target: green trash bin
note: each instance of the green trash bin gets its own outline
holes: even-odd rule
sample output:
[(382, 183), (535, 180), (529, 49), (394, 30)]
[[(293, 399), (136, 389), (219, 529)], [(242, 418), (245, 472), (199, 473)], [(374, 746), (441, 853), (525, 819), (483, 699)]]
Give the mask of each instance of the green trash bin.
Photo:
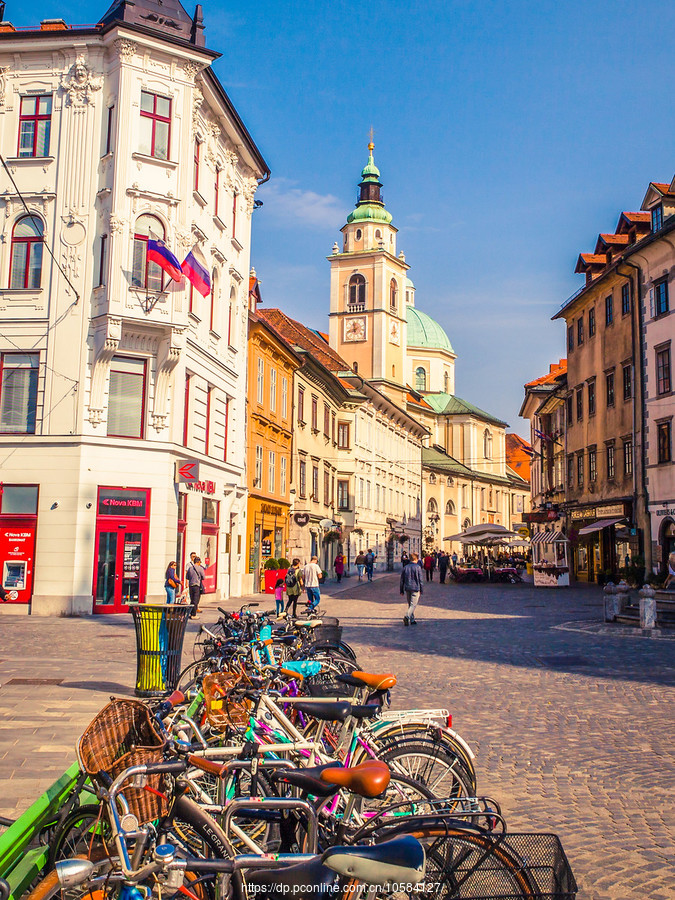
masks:
[(135, 695), (141, 697), (155, 697), (162, 696), (176, 688), (181, 668), (182, 649), (187, 624), (191, 609), (190, 605), (168, 604), (129, 604), (134, 623), (136, 635), (137, 669)]

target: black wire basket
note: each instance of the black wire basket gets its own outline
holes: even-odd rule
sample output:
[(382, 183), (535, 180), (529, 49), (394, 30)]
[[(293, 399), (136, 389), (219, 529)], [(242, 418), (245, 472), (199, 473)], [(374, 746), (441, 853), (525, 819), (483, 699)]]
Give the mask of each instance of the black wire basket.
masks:
[(578, 889), (573, 873), (559, 839), (556, 834), (478, 834), (470, 829), (466, 831), (450, 827), (447, 834), (438, 838), (426, 848), (427, 854), (426, 884), (435, 883), (438, 896), (453, 900), (521, 900), (524, 896), (541, 900), (574, 900)]

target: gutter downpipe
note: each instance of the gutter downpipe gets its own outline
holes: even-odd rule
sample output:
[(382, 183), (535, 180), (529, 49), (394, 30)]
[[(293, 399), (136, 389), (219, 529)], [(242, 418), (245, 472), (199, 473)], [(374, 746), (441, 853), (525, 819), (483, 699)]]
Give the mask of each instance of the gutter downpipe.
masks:
[[(643, 504), (645, 508), (641, 511), (647, 534), (643, 534), (643, 547), (646, 573), (652, 573), (652, 555), (651, 516), (649, 510), (646, 480), (646, 460), (644, 450), (646, 427), (646, 409), (644, 391), (645, 365), (642, 336), (643, 330), (642, 291), (642, 270), (639, 266), (622, 259), (616, 270), (617, 274), (627, 278), (632, 287), (633, 283), (632, 276), (621, 272), (620, 265), (625, 265), (635, 270), (635, 279), (636, 289), (634, 293), (637, 310), (637, 355), (640, 370), (639, 389), (639, 411), (635, 389), (633, 395), (633, 456), (634, 506), (637, 520), (639, 506)], [(638, 485), (636, 461), (638, 455), (637, 436), (638, 414), (640, 419), (640, 481)], [(636, 348), (636, 316), (632, 310), (631, 316), (632, 338), (633, 347)], [(633, 380), (635, 385), (635, 363), (633, 361)]]

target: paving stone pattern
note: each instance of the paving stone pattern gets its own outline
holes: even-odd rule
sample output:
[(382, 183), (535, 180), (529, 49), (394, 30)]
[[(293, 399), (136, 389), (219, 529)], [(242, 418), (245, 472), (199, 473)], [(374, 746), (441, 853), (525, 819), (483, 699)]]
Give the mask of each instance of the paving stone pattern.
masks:
[[(579, 882), (581, 900), (671, 900), (675, 895), (674, 849), (675, 789), (673, 780), (675, 672), (675, 641), (665, 631), (656, 638), (602, 626), (602, 594), (595, 588), (547, 590), (524, 585), (426, 585), (416, 627), (403, 627), (397, 577), (385, 576), (360, 586), (353, 577), (324, 591), (323, 608), (339, 616), (364, 668), (396, 672), (399, 681), (393, 697), (395, 707), (448, 706), (456, 728), (475, 750), (480, 791), (500, 800), (511, 831), (553, 831), (559, 834)], [(41, 619), (5, 615), (0, 620), (0, 815), (17, 815), (73, 761), (76, 738), (110, 695), (131, 694), (135, 670), (134, 632), (127, 616), (86, 619)], [(186, 642), (185, 663), (197, 625), (191, 622)], [(12, 679), (61, 681), (57, 684), (11, 683)], [(216, 619), (215, 609), (204, 609), (204, 622)]]

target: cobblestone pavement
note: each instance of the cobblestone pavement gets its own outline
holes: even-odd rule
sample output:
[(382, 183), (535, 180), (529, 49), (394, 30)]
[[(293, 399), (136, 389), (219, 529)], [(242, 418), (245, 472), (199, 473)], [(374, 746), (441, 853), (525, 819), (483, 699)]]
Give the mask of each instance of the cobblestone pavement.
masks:
[[(394, 694), (394, 706), (447, 706), (453, 714), (454, 726), (475, 749), (480, 792), (496, 797), (502, 804), (511, 831), (553, 831), (559, 834), (581, 887), (581, 900), (671, 900), (675, 895), (674, 849), (675, 789), (673, 778), (675, 673), (675, 642), (665, 633), (654, 639), (600, 626), (603, 597), (597, 589), (537, 590), (530, 586), (430, 585), (424, 593), (417, 627), (404, 628), (396, 578), (386, 576), (358, 586), (353, 578), (328, 590), (322, 608), (339, 615), (365, 669), (396, 672), (399, 682)], [(135, 661), (133, 629), (126, 616), (89, 619), (40, 619), (2, 615), (0, 625), (0, 815), (17, 815), (73, 761), (76, 737), (111, 694), (131, 693)], [(216, 609), (205, 609), (203, 621), (215, 620)], [(50, 680), (59, 683), (27, 684), (17, 679)]]

